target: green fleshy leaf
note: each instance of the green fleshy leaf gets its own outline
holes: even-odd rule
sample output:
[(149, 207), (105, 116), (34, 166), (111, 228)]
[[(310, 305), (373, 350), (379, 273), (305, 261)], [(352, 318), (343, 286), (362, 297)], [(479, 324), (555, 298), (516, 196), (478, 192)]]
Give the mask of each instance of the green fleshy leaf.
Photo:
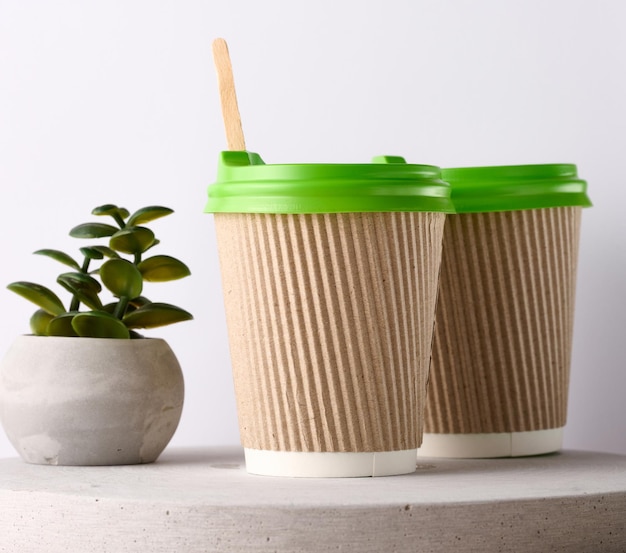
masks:
[(115, 251), (108, 247), (107, 246), (95, 245), (96, 246), (92, 246), (89, 248), (96, 250), (102, 254), (102, 256), (110, 258), (119, 258), (120, 256)]
[(58, 276), (56, 281), (72, 294), (77, 297), (79, 301), (83, 303), (92, 309), (99, 309), (103, 306), (98, 295), (102, 288), (99, 282), (92, 277), (83, 273), (65, 273)]
[(121, 208), (112, 204), (107, 204), (97, 207), (92, 210), (92, 215), (103, 216), (107, 215), (115, 217), (117, 215), (124, 219), (126, 219), (129, 215), (129, 211), (125, 208)]
[(103, 259), (104, 255), (102, 251), (95, 247), (92, 246), (88, 247), (84, 247), (80, 248), (80, 251), (86, 258), (98, 260)]
[[(127, 307), (127, 312), (135, 310), (144, 305), (151, 303), (148, 299), (143, 296), (139, 296), (129, 301)], [(112, 314), (114, 313), (117, 306), (118, 306), (119, 302), (112, 302), (106, 304), (102, 306), (101, 310)]]
[(49, 322), (55, 317), (43, 309), (39, 309), (30, 317), (30, 326), (32, 333), (39, 336), (43, 336), (48, 335), (47, 331)]
[(154, 242), (149, 246), (150, 247), (145, 250), (148, 251), (150, 249), (154, 248), (156, 246), (160, 243), (160, 240), (155, 238)]
[(23, 281), (18, 281), (8, 285), (7, 288), (17, 294), (32, 302), (50, 314), (55, 316), (65, 312), (65, 308), (62, 302), (54, 292), (44, 286), (34, 283)]
[(100, 277), (103, 283), (115, 296), (120, 297), (135, 298), (141, 294), (143, 287), (143, 277), (135, 265), (128, 261), (123, 259), (110, 259), (103, 264), (100, 269)]
[(127, 222), (127, 226), (134, 226), (141, 225), (146, 223), (173, 213), (173, 210), (169, 208), (160, 206), (148, 206), (138, 210), (131, 215)]
[(112, 302), (110, 303), (104, 304), (100, 310), (108, 313), (113, 314), (117, 305), (118, 305), (118, 302)]
[(104, 204), (93, 209), (91, 213), (98, 216), (109, 215), (113, 213), (117, 213), (119, 209), (117, 205), (111, 204)]
[(164, 303), (151, 303), (128, 313), (124, 318), (124, 322), (128, 328), (142, 328), (146, 329), (158, 327), (193, 319), (193, 316), (188, 312), (176, 306)]
[(73, 318), (79, 313), (77, 312), (68, 312), (51, 319), (47, 328), (47, 334), (51, 336), (62, 336), (73, 337), (78, 336), (72, 325)]
[(129, 330), (122, 321), (107, 313), (100, 311), (94, 311), (76, 314), (72, 320), (72, 326), (77, 335), (83, 337), (107, 338), (130, 339), (130, 334)]
[(142, 274), (144, 279), (151, 282), (161, 282), (179, 279), (191, 275), (190, 270), (184, 263), (175, 258), (165, 255), (157, 255), (146, 259), (139, 263), (137, 267)]
[(76, 261), (72, 257), (65, 253), (61, 251), (53, 249), (41, 249), (34, 252), (34, 254), (47, 256), (61, 263), (71, 267), (76, 270), (80, 270), (80, 267)]
[(144, 296), (138, 296), (134, 298), (132, 298), (129, 302), (129, 306), (131, 306), (135, 309), (142, 307), (142, 306), (150, 304), (151, 302), (149, 299)]
[(109, 244), (112, 249), (118, 251), (129, 254), (141, 254), (151, 247), (155, 241), (155, 235), (151, 230), (145, 227), (128, 227), (116, 232), (111, 238)]
[(70, 236), (77, 238), (92, 239), (113, 236), (119, 229), (116, 227), (111, 225), (100, 223), (84, 223), (73, 228), (70, 232)]
[[(143, 306), (152, 303), (149, 299), (143, 296), (139, 296), (130, 300), (129, 300), (127, 305), (125, 313), (127, 314), (138, 309)], [(107, 311), (111, 313), (115, 313), (115, 309), (119, 302), (104, 306), (103, 310)]]

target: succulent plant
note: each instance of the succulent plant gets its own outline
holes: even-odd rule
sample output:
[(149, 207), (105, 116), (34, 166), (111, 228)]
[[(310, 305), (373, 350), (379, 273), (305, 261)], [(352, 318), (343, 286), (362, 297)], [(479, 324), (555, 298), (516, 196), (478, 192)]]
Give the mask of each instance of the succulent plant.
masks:
[[(72, 268), (58, 276), (57, 283), (72, 295), (67, 309), (59, 297), (51, 290), (41, 285), (25, 281), (13, 282), (7, 288), (39, 306), (29, 321), (33, 334), (48, 336), (70, 336), (112, 338), (141, 338), (135, 329), (147, 329), (192, 319), (192, 315), (179, 307), (165, 303), (152, 302), (142, 295), (144, 281), (159, 282), (175, 280), (191, 275), (188, 267), (176, 258), (165, 255), (144, 255), (159, 243), (152, 230), (143, 225), (158, 218), (171, 214), (174, 210), (159, 206), (144, 207), (130, 214), (127, 209), (108, 204), (94, 208), (92, 215), (112, 217), (116, 225), (97, 222), (80, 224), (70, 231), (70, 236), (82, 239), (108, 239), (108, 245), (91, 245), (80, 248), (82, 263), (77, 262), (72, 256), (56, 249), (42, 249), (33, 253), (46, 256)], [(105, 305), (99, 296), (103, 290), (108, 290), (115, 300)], [(94, 261), (102, 262), (96, 269), (91, 266)]]

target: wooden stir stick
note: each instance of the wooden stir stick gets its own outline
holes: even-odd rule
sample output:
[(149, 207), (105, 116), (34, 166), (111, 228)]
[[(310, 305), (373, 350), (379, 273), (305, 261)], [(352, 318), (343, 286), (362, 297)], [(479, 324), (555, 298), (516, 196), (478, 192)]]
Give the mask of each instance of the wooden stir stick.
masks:
[(246, 150), (244, 137), (240, 115), (238, 107), (231, 62), (227, 44), (225, 40), (221, 38), (216, 38), (212, 44), (212, 49), (215, 66), (217, 73), (222, 113), (225, 129), (228, 147), (229, 150), (240, 151)]

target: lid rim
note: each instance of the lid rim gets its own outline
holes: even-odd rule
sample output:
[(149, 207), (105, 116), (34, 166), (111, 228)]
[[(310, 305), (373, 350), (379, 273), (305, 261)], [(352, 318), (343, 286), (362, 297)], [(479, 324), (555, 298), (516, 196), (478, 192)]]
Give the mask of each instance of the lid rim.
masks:
[(446, 168), (442, 169), (442, 177), (451, 184), (451, 197), (457, 213), (473, 213), (547, 208), (548, 207), (591, 207), (592, 203), (587, 195), (587, 182), (578, 177), (576, 164), (541, 164)]
[(454, 212), (449, 184), (441, 179), (441, 169), (432, 165), (408, 164), (399, 156), (379, 156), (370, 164), (341, 164), (337, 163), (295, 164), (265, 164), (257, 153), (243, 152), (221, 152), (216, 182), (209, 186), (205, 212), (280, 213), (314, 213), (432, 211), (448, 213)]

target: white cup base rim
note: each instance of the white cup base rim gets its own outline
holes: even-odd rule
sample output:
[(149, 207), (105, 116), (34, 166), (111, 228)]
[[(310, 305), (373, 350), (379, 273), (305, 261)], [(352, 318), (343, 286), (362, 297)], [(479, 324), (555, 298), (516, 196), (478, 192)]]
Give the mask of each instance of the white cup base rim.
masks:
[(520, 432), (489, 433), (473, 434), (446, 434), (424, 433), (422, 444), (418, 450), (418, 457), (473, 458), (488, 458), (530, 456), (551, 453), (561, 449), (563, 440), (563, 427), (550, 429)]
[(247, 473), (268, 476), (305, 477), (366, 477), (400, 475), (415, 472), (417, 453), (416, 449), (382, 452), (296, 452), (263, 450), (244, 448), (246, 467)]

